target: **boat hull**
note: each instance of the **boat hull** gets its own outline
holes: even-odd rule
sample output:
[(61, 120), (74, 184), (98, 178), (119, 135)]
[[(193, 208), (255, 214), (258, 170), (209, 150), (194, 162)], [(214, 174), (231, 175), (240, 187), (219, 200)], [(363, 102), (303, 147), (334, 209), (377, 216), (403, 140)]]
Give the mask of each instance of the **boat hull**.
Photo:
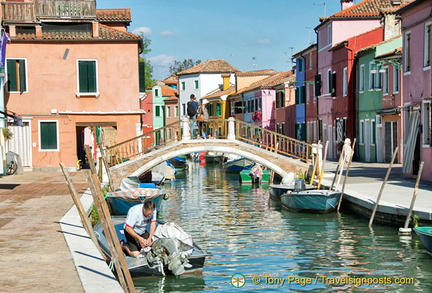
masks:
[(304, 191), (294, 192), (289, 192), (281, 195), (281, 203), (284, 208), (298, 212), (319, 213), (328, 213), (334, 211), (337, 205), (341, 195), (341, 192), (337, 191), (321, 190), (306, 190)]
[[(270, 183), (269, 188), (270, 197), (275, 200), (280, 200), (282, 195), (288, 192), (293, 191), (297, 188), (296, 187), (294, 184), (287, 185), (279, 184), (271, 184)], [(316, 188), (315, 186), (311, 185), (306, 185), (305, 188), (307, 190), (312, 190)]]
[[(165, 266), (163, 274), (158, 266), (151, 267), (148, 263), (146, 257), (137, 258), (126, 256), (126, 262), (132, 278), (150, 276), (163, 276), (165, 274), (172, 274)], [(183, 274), (201, 272), (204, 265), (207, 254), (195, 243), (191, 256), (187, 259), (191, 267), (185, 269), (185, 273)], [(105, 254), (110, 257), (111, 256), (107, 240), (105, 237), (101, 223), (100, 222), (95, 225), (94, 230), (100, 245)], [(126, 241), (124, 233), (124, 217), (114, 216), (112, 219), (119, 241)]]
[(244, 158), (240, 158), (235, 160), (227, 161), (225, 164), (225, 171), (229, 173), (238, 173), (244, 170), (248, 170), (252, 168), (255, 164), (255, 162), (251, 160)]
[(268, 170), (263, 170), (262, 178), (260, 182), (254, 180), (251, 174), (249, 173), (252, 171), (248, 170), (244, 170), (240, 172), (240, 180), (242, 184), (262, 183), (269, 183), (270, 179), (270, 171)]
[(428, 251), (432, 253), (432, 227), (430, 226), (420, 226), (422, 227), (417, 227), (413, 228), (413, 229), (419, 237), (421, 241)]
[[(120, 198), (111, 197), (107, 197), (106, 200), (108, 205), (110, 209), (111, 215), (126, 215), (130, 208), (138, 204), (140, 204), (144, 201), (139, 200), (133, 201), (124, 200)], [(157, 210), (160, 210), (161, 205), (163, 198), (164, 200), (165, 193), (155, 197), (151, 198), (150, 200), (154, 202)]]

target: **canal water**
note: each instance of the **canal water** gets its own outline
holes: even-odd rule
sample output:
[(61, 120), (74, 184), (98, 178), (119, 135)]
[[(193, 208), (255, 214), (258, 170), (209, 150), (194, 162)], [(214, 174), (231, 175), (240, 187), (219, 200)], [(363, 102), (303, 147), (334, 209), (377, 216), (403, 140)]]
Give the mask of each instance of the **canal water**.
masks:
[(177, 181), (171, 185), (168, 181), (164, 187), (171, 198), (163, 202), (159, 217), (163, 220), (176, 223), (193, 235), (194, 239), (208, 254), (202, 273), (182, 276), (150, 277), (135, 280), (135, 285), (140, 292), (197, 292), (204, 291), (227, 292), (253, 292), (258, 290), (276, 292), (432, 292), (432, 255), (426, 252), (419, 239), (415, 234), (407, 238), (400, 238), (395, 228), (375, 225), (372, 229), (368, 228), (368, 220), (345, 214), (334, 213), (321, 215), (288, 212), (280, 207), (280, 203), (269, 199), (268, 187), (264, 185), (260, 187), (242, 186), (237, 175), (226, 174), (219, 164), (205, 165), (191, 162), (189, 169), (177, 175)]

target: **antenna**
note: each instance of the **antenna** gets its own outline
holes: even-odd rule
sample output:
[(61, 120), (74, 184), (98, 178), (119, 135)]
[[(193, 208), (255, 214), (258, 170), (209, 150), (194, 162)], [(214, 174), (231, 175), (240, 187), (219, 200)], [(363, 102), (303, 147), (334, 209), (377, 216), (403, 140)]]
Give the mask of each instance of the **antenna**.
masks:
[(313, 5), (319, 6), (323, 6), (324, 12), (324, 17), (326, 17), (326, 3), (324, 2), (320, 3), (313, 3)]
[(293, 51), (294, 47), (288, 47), (289, 50), (290, 48), (290, 60), (289, 58), (290, 62), (290, 67), (292, 70), (293, 64), (293, 60), (292, 62), (293, 58), (292, 60)]
[(257, 58), (256, 56), (252, 56), (252, 58), (253, 64), (252, 64), (254, 68), (258, 65), (255, 63), (255, 62)]
[(306, 27), (306, 30), (307, 28), (309, 32), (308, 35), (308, 43), (311, 44), (312, 44), (311, 39), (311, 35), (312, 27)]

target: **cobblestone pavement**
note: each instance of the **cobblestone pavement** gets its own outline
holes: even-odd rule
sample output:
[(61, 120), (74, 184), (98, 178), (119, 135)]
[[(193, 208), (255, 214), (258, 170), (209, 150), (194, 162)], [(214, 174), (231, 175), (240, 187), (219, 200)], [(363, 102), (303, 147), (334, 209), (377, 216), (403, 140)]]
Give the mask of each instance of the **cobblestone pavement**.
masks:
[[(59, 221), (72, 206), (73, 202), (62, 172), (25, 172), (24, 174), (0, 177), (0, 264), (0, 291), (6, 292), (84, 292), (68, 247), (60, 228)], [(77, 190), (80, 194), (87, 189), (84, 172), (70, 172)]]

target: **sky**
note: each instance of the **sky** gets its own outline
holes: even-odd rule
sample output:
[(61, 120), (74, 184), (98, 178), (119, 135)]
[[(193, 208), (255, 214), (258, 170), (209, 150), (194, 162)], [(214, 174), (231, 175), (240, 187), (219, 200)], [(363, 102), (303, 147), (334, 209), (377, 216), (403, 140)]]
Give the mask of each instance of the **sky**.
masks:
[(212, 59), (224, 59), (242, 72), (263, 69), (273, 69), (277, 71), (286, 71), (292, 68), (291, 56), (316, 42), (316, 35), (313, 29), (320, 23), (318, 18), (331, 15), (341, 10), (340, 0), (273, 0), (120, 0), (98, 0), (96, 8), (131, 8), (132, 22), (128, 28), (129, 32), (148, 37), (151, 41), (150, 47), (151, 51), (145, 56), (151, 63), (153, 67), (153, 79), (162, 80), (170, 75), (169, 67), (175, 60), (180, 62), (187, 59), (206, 61)]

